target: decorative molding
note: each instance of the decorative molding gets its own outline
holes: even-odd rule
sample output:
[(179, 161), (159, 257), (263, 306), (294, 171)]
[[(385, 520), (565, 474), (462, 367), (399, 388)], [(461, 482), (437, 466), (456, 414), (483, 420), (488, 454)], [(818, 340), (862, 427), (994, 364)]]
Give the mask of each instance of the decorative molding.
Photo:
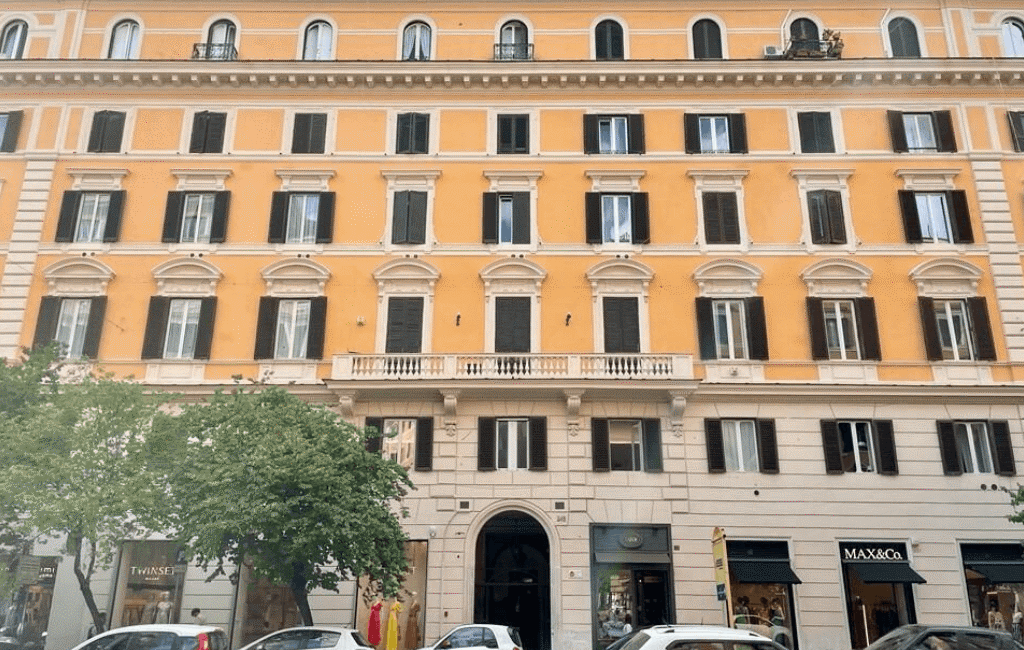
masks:
[(419, 189), (432, 189), (436, 181), (442, 174), (441, 170), (381, 170), (381, 175), (388, 181), (388, 190)]
[(586, 272), (586, 276), (591, 284), (594, 300), (601, 294), (641, 294), (646, 303), (647, 298), (648, 286), (654, 275), (654, 271), (646, 265), (634, 260), (617, 258), (604, 261), (593, 266)]
[(401, 258), (384, 263), (373, 271), (373, 275), (378, 284), (378, 295), (381, 300), (388, 294), (431, 294), (436, 283), (440, 276), (440, 272), (433, 266), (417, 259)]
[(489, 300), (494, 292), (505, 294), (539, 295), (542, 285), (548, 273), (541, 267), (535, 263), (524, 259), (509, 258), (498, 260), (487, 265), (480, 272), (480, 276), (484, 284), (485, 294), (485, 300)]
[(457, 428), (458, 408), (458, 398), (461, 391), (452, 389), (443, 389), (439, 391), (443, 398), (443, 422), (448, 436), (453, 437), (456, 435)]
[(350, 422), (354, 420), (354, 411), (357, 395), (357, 391), (350, 391), (340, 390), (336, 392), (338, 403), (338, 409), (343, 419)]
[(332, 170), (305, 170), (279, 169), (274, 172), (282, 180), (281, 191), (307, 191), (311, 192), (328, 191), (329, 187), (329, 182), (337, 174)]
[(592, 180), (592, 192), (636, 192), (640, 190), (639, 181), (646, 175), (646, 171), (634, 169), (615, 170), (600, 169), (596, 170), (587, 170), (583, 173)]
[(848, 179), (854, 174), (854, 169), (807, 169), (799, 168), (790, 170), (790, 175), (798, 181), (798, 187), (805, 190), (822, 189), (833, 189), (846, 187)]
[(171, 169), (170, 173), (177, 178), (177, 191), (224, 191), (226, 179), (234, 172), (230, 169)]
[(738, 169), (734, 170), (722, 169), (702, 169), (694, 170), (687, 170), (686, 175), (693, 179), (696, 191), (718, 191), (733, 190), (738, 191), (742, 190), (742, 181), (749, 174), (749, 170)]
[(219, 281), (223, 276), (222, 272), (210, 262), (196, 258), (184, 258), (164, 262), (153, 269), (153, 276), (156, 281), (158, 295), (167, 296), (200, 297), (211, 297), (216, 295), (216, 288)]
[(104, 168), (67, 168), (66, 172), (73, 178), (72, 190), (116, 191), (122, 189), (122, 181), (130, 172), (126, 169)]
[(272, 264), (263, 269), (261, 273), (266, 284), (266, 295), (276, 297), (299, 296), (323, 296), (326, 282), (330, 279), (330, 271), (325, 267), (308, 259), (285, 259)]
[(936, 168), (932, 169), (895, 169), (895, 175), (904, 181), (904, 189), (913, 190), (931, 191), (953, 189), (955, 188), (953, 180), (962, 170), (949, 168), (944, 169)]
[(579, 434), (581, 422), (579, 415), (583, 393), (585, 393), (585, 389), (564, 389), (563, 393), (566, 399), (567, 426), (569, 435), (573, 438)]
[(801, 273), (801, 277), (807, 286), (808, 297), (861, 297), (867, 295), (867, 286), (871, 279), (872, 273), (871, 269), (857, 262), (845, 259), (834, 258), (821, 261), (810, 266)]
[(542, 177), (544, 171), (538, 170), (484, 170), (483, 174), (490, 182), (490, 191), (534, 191), (537, 187), (537, 180)]
[(963, 298), (976, 296), (978, 284), (983, 274), (979, 268), (965, 261), (952, 258), (942, 258), (922, 263), (909, 271), (910, 278), (916, 283), (919, 295), (940, 298)]
[(674, 437), (679, 438), (683, 436), (684, 415), (689, 392), (669, 391), (670, 409), (670, 423)]
[(763, 276), (761, 269), (746, 261), (735, 259), (723, 259), (706, 263), (695, 269), (693, 277), (698, 286), (698, 294), (702, 297), (747, 297), (757, 295), (758, 285)]
[(47, 282), (47, 294), (53, 296), (102, 296), (106, 294), (108, 284), (114, 277), (114, 272), (109, 266), (97, 260), (90, 258), (76, 257), (58, 261), (50, 265), (43, 270), (43, 275)]

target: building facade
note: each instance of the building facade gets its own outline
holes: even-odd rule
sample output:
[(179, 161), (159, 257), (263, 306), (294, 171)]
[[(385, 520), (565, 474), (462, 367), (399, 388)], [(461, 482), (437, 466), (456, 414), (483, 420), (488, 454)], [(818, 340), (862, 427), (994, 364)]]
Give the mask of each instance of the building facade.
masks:
[[(384, 433), (379, 448), (407, 466), (417, 489), (405, 499), (413, 571), (406, 589), (403, 648), (423, 645), (456, 624), (483, 620), (519, 625), (527, 649), (603, 648), (631, 625), (728, 621), (770, 634), (794, 649), (860, 648), (898, 624), (915, 621), (1009, 626), (1024, 591), (1021, 528), (1006, 521), (1024, 442), (1024, 65), (1024, 9), (1006, 2), (698, 3), (528, 2), (227, 2), (212, 6), (96, 0), (87, 4), (13, 0), (0, 9), (0, 355), (54, 340), (108, 370), (193, 397), (209, 394), (239, 377), (278, 384)], [(113, 626), (164, 617), (185, 622), (193, 606), (231, 631), (234, 648), (263, 631), (293, 623), (284, 590), (246, 580), (206, 582), (169, 541), (129, 540), (100, 589)], [(34, 588), (54, 601), (47, 649), (69, 649), (87, 624), (68, 568), (50, 560)], [(372, 597), (353, 586), (313, 597), (318, 620), (363, 625)], [(728, 580), (716, 591), (712, 534), (724, 529)]]

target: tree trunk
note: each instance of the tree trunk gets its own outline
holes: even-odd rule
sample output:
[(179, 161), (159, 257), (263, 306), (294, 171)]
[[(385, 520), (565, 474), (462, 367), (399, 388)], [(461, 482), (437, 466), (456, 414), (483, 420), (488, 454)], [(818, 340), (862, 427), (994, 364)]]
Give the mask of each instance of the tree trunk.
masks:
[(292, 562), (292, 577), (289, 584), (293, 596), (304, 625), (309, 626), (314, 625), (308, 599), (307, 587), (308, 581), (306, 575), (306, 564), (302, 562)]
[(74, 557), (73, 570), (92, 618), (94, 627), (97, 634), (106, 631), (106, 622), (98, 609), (91, 587), (90, 581), (91, 575), (87, 575), (82, 569), (82, 548), (83, 536), (80, 530), (71, 530), (68, 537), (68, 546)]

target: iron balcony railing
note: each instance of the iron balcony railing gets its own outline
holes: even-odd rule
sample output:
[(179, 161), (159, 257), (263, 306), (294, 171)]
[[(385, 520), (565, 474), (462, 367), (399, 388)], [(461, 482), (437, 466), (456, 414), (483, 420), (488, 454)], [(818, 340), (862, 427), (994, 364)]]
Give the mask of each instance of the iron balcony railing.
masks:
[(194, 43), (192, 54), (192, 59), (211, 60), (236, 60), (238, 56), (237, 50), (233, 44), (213, 43)]
[(533, 43), (519, 43), (517, 44), (496, 44), (494, 47), (494, 58), (497, 60), (533, 60)]
[(826, 40), (810, 39), (790, 39), (785, 54), (786, 59), (817, 58), (836, 59), (841, 58), (843, 44), (841, 40), (835, 39)]

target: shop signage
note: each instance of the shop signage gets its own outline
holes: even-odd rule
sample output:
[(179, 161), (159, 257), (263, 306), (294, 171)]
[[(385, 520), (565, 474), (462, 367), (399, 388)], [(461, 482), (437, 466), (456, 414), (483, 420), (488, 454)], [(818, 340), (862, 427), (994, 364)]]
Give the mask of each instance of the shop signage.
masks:
[(639, 548), (644, 544), (644, 539), (641, 533), (637, 531), (627, 531), (622, 534), (619, 539), (619, 543), (623, 548), (634, 549)]
[(169, 566), (139, 566), (133, 565), (128, 568), (131, 578), (140, 578), (146, 582), (153, 582), (162, 583), (167, 582), (168, 578), (172, 577), (175, 573), (173, 565)]
[[(725, 602), (728, 608), (729, 596), (729, 580), (728, 561), (726, 549), (725, 534), (724, 529), (717, 527), (713, 529), (712, 538), (712, 549), (716, 586), (716, 592), (717, 600)], [(727, 623), (728, 621), (728, 611), (727, 613)]]
[(907, 562), (906, 546), (901, 543), (840, 543), (840, 554), (842, 562)]
[(18, 558), (16, 578), (17, 583), (22, 586), (32, 585), (37, 583), (39, 578), (41, 566), (41, 557), (37, 556), (25, 555)]

